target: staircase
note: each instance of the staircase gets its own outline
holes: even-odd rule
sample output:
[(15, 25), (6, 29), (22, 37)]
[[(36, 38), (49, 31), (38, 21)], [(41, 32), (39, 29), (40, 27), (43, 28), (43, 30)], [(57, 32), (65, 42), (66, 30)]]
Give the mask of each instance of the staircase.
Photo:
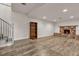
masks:
[(4, 20), (0, 18), (0, 46), (5, 44), (5, 45), (10, 42), (13, 42), (13, 26)]

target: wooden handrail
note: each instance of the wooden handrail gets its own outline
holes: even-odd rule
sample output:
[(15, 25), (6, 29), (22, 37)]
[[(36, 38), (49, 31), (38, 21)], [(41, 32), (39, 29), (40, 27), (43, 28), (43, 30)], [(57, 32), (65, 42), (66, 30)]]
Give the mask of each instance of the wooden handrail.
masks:
[(1, 18), (0, 19), (1, 20), (9, 25), (12, 25), (10, 24)]

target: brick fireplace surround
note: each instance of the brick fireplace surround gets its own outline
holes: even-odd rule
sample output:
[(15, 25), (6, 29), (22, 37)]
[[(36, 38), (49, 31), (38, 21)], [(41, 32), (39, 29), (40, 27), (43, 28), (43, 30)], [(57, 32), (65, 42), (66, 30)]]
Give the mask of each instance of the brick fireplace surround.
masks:
[(55, 36), (64, 36), (70, 38), (79, 39), (79, 35), (76, 35), (76, 25), (74, 26), (60, 26), (60, 33), (54, 33)]
[(76, 33), (76, 26), (60, 26), (60, 34), (63, 35), (71, 37), (75, 37)]

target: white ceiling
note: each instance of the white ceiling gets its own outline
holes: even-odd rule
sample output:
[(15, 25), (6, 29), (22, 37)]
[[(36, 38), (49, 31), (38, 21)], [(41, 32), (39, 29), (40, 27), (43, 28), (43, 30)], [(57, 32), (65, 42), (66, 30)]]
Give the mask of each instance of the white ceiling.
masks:
[(11, 7), (11, 3), (0, 3), (0, 4), (5, 5), (9, 7)]
[[(43, 20), (43, 16), (46, 16), (46, 20), (45, 18), (44, 20), (53, 21), (53, 23), (56, 19), (56, 22), (61, 21), (68, 20), (72, 20), (68, 17), (73, 16), (74, 16), (73, 20), (78, 19), (79, 19), (79, 4), (77, 3), (44, 3), (46, 4), (42, 3), (26, 3), (26, 5), (23, 5), (19, 3), (14, 4), (16, 3), (12, 4), (12, 8), (14, 12), (15, 11), (28, 15), (28, 17), (39, 19), (42, 19)], [(64, 13), (61, 11), (64, 9), (68, 9), (68, 12)]]

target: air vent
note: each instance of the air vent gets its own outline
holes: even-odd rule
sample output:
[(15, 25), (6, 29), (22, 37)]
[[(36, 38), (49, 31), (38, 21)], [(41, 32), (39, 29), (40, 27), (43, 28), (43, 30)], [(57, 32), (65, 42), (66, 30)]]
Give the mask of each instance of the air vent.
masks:
[(22, 5), (26, 5), (26, 3), (21, 3)]

